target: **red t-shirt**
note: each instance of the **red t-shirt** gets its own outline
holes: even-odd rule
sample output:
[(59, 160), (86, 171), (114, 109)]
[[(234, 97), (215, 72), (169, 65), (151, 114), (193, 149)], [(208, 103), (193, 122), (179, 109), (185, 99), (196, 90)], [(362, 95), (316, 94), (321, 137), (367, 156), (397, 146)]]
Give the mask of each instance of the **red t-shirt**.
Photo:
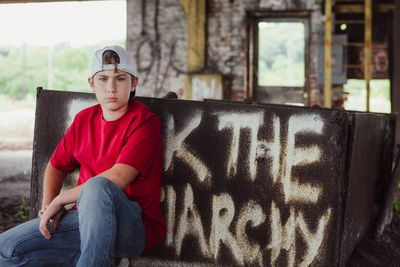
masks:
[(104, 121), (102, 117), (102, 110), (99, 104), (83, 110), (77, 114), (72, 124), (68, 129), (65, 135), (56, 148), (50, 160), (53, 167), (64, 172), (70, 172), (80, 165), (80, 172), (77, 184), (83, 184), (89, 179), (97, 175), (119, 163), (123, 163), (134, 167), (140, 174), (124, 191), (130, 200), (138, 202), (142, 209), (142, 218), (146, 233), (146, 240), (145, 251), (157, 244), (161, 243), (166, 233), (166, 225), (159, 205), (160, 200), (162, 165), (163, 154), (162, 149), (161, 124), (158, 118), (146, 105), (131, 99), (127, 113), (115, 121)]

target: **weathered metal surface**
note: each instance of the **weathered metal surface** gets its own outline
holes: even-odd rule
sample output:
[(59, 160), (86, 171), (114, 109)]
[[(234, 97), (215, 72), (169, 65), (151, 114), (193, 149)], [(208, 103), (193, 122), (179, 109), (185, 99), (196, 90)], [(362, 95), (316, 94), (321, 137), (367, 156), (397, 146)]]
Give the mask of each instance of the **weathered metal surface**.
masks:
[[(380, 146), (384, 145), (383, 131), (393, 131), (386, 123), (390, 116), (273, 105), (253, 105), (224, 102), (203, 102), (148, 98), (137, 98), (159, 115), (163, 125), (164, 163), (161, 204), (167, 224), (168, 232), (163, 244), (140, 258), (129, 260), (131, 266), (155, 265), (160, 266), (184, 265), (189, 266), (207, 265), (238, 266), (242, 265), (267, 266), (341, 266), (348, 256), (343, 250), (350, 251), (370, 228), (372, 204), (374, 203), (376, 182), (389, 173), (386, 162), (382, 162)], [(77, 111), (94, 103), (95, 97), (90, 94), (60, 92), (44, 90), (38, 93), (32, 181), (32, 214), (36, 214), (40, 205), (41, 193), (41, 182), (45, 166), (53, 150)], [(364, 148), (362, 157), (369, 159), (363, 166), (357, 155), (358, 148)], [(361, 197), (367, 201), (359, 206), (363, 211), (354, 213)], [(368, 179), (358, 179), (358, 173), (367, 174)], [(128, 261), (123, 259), (121, 266), (126, 265)], [(384, 159), (391, 161), (391, 155)], [(380, 152), (379, 156), (369, 155)]]
[(384, 209), (384, 198), (387, 192), (385, 191), (390, 183), (392, 160), (394, 133), (394, 116), (389, 115), (362, 113), (349, 113), (350, 121), (349, 146), (347, 153), (348, 157), (347, 168), (348, 178), (344, 185), (345, 201), (344, 220), (342, 236), (341, 263), (345, 264), (353, 249), (355, 244), (359, 241), (361, 236), (373, 231), (377, 218)]
[[(382, 155), (381, 161), (382, 165), (381, 171), (383, 175), (379, 177), (378, 188), (375, 194), (377, 202), (379, 206), (379, 212), (377, 220), (377, 225), (375, 229), (374, 237), (379, 239), (390, 222), (392, 218), (393, 205), (400, 178), (399, 154), (394, 162), (393, 157), (393, 153), (395, 144), (396, 124), (396, 117), (394, 114), (391, 116), (386, 116), (386, 124), (382, 134), (383, 138), (381, 155)], [(398, 146), (397, 148), (397, 154), (398, 152)]]
[(61, 139), (76, 114), (85, 107), (95, 104), (96, 100), (94, 94), (74, 93), (62, 93), (55, 91), (42, 90), (38, 89), (37, 96), (35, 123), (32, 166), (31, 193), (31, 204), (30, 217), (35, 217), (40, 209), (42, 196), (42, 186), (44, 172), (47, 164), (56, 146)]

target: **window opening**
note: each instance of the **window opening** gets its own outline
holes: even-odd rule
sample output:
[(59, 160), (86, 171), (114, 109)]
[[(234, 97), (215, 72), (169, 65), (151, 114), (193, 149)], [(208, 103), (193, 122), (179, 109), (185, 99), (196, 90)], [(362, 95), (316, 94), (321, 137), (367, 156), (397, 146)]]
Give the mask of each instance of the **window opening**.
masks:
[(258, 86), (275, 86), (298, 87), (303, 87), (305, 83), (305, 26), (303, 22), (271, 21), (263, 21), (258, 23), (258, 36), (259, 40), (258, 45)]
[(250, 14), (250, 21), (251, 25), (250, 29), (249, 50), (249, 95), (253, 97), (258, 103), (270, 103), (296, 105), (306, 105), (308, 102), (307, 98), (308, 84), (306, 79), (308, 70), (309, 22), (309, 13), (305, 11), (304, 12), (284, 13), (254, 13)]
[[(370, 92), (371, 96), (370, 101), (370, 112), (387, 113), (391, 113), (390, 86), (390, 79), (374, 79), (370, 81)], [(366, 111), (366, 99), (365, 80), (359, 79), (348, 79), (346, 84), (343, 85), (345, 96), (344, 108), (347, 110), (360, 111)]]

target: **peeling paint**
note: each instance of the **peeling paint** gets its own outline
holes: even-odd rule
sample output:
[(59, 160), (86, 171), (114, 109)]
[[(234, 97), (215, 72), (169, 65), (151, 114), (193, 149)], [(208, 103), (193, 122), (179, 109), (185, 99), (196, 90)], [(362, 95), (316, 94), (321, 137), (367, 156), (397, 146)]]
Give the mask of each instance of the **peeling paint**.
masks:
[(98, 104), (97, 100), (88, 101), (88, 100), (73, 99), (69, 104), (68, 110), (69, 110), (67, 121), (66, 120), (65, 124), (68, 128), (72, 123), (76, 115), (82, 110), (91, 106)]

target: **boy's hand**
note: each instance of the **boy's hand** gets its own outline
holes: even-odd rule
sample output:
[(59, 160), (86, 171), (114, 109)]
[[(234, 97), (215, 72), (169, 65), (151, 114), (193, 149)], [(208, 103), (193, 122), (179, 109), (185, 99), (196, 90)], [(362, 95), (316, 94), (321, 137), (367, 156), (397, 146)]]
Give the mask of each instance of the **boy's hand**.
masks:
[(45, 205), (41, 207), (43, 208), (39, 211), (38, 216), (41, 218), (44, 213), (49, 205)]
[(60, 219), (64, 213), (65, 209), (63, 205), (57, 203), (56, 199), (55, 199), (46, 207), (42, 208), (42, 209), (39, 213), (40, 218), (41, 218), (39, 226), (39, 229), (41, 233), (46, 239), (50, 239), (51, 235), (49, 230), (47, 226), (48, 222), (51, 222), (51, 232), (54, 232), (57, 226)]

